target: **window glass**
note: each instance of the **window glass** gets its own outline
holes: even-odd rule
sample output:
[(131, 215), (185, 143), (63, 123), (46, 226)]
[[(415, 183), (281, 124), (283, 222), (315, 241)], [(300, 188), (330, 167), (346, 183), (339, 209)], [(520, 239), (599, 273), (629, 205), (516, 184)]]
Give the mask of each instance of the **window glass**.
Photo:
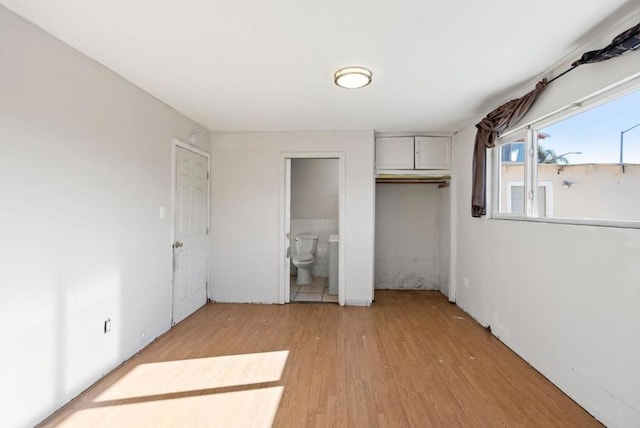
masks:
[(540, 185), (536, 188), (538, 189), (537, 198), (537, 215), (540, 217), (548, 217), (549, 215), (548, 209), (546, 201), (547, 195), (547, 190), (545, 186), (540, 186)]
[(499, 201), (498, 212), (503, 213), (525, 215), (524, 185), (525, 177), (525, 157), (526, 145), (524, 137), (515, 139), (508, 143), (504, 144), (499, 147)]
[[(509, 186), (510, 190), (509, 195), (511, 199), (511, 213), (518, 214), (524, 215), (525, 211), (525, 189), (523, 184), (519, 183), (514, 183)], [(542, 217), (551, 217), (550, 207), (547, 203), (547, 189), (551, 185), (539, 185), (537, 188), (538, 193), (537, 204), (537, 216)]]
[[(634, 221), (640, 220), (640, 90), (563, 120), (534, 132), (537, 137), (537, 183), (548, 183), (543, 194), (537, 186), (537, 216), (571, 219)], [(552, 205), (552, 214), (548, 207), (541, 207), (540, 202)], [(550, 187), (554, 190), (552, 195), (545, 194)]]
[(525, 214), (525, 194), (524, 185), (511, 185), (509, 195), (511, 199), (511, 212), (518, 214)]

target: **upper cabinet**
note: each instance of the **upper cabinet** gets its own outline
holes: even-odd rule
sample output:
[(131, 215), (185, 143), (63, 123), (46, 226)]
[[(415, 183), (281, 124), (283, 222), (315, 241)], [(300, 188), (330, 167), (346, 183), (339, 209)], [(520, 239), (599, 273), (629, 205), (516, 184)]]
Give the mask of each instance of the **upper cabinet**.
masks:
[(451, 138), (447, 137), (415, 137), (415, 169), (438, 169), (447, 170), (451, 168)]
[(414, 169), (414, 137), (376, 137), (375, 154), (375, 165), (376, 169)]
[(431, 137), (417, 136), (415, 137), (376, 137), (375, 168), (379, 170), (451, 170), (451, 137)]

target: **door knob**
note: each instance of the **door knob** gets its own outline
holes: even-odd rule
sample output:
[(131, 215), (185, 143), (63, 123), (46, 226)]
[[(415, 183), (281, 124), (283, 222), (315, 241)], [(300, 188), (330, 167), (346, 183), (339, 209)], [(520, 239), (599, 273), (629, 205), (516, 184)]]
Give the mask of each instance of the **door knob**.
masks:
[(183, 246), (183, 243), (182, 243), (178, 241), (176, 241), (174, 245), (174, 248), (179, 248)]

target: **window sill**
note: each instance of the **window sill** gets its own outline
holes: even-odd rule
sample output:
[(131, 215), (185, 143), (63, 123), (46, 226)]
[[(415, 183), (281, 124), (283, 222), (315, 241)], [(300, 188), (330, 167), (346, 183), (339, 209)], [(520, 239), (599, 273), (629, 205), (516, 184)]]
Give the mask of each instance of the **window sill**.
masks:
[(520, 221), (538, 223), (545, 223), (582, 226), (603, 227), (615, 228), (634, 229), (640, 229), (640, 221), (611, 221), (605, 220), (583, 219), (548, 218), (538, 218), (504, 214), (494, 214), (488, 219), (493, 220), (501, 220)]

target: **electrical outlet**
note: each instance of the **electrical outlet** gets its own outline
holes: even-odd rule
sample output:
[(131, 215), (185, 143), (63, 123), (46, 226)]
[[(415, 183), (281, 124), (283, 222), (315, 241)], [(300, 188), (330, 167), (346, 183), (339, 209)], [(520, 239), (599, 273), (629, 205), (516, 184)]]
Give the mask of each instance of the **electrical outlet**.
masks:
[(109, 333), (111, 330), (111, 320), (112, 319), (108, 318), (104, 321), (104, 334)]
[(468, 278), (464, 278), (464, 287), (467, 288), (469, 287), (469, 282)]

